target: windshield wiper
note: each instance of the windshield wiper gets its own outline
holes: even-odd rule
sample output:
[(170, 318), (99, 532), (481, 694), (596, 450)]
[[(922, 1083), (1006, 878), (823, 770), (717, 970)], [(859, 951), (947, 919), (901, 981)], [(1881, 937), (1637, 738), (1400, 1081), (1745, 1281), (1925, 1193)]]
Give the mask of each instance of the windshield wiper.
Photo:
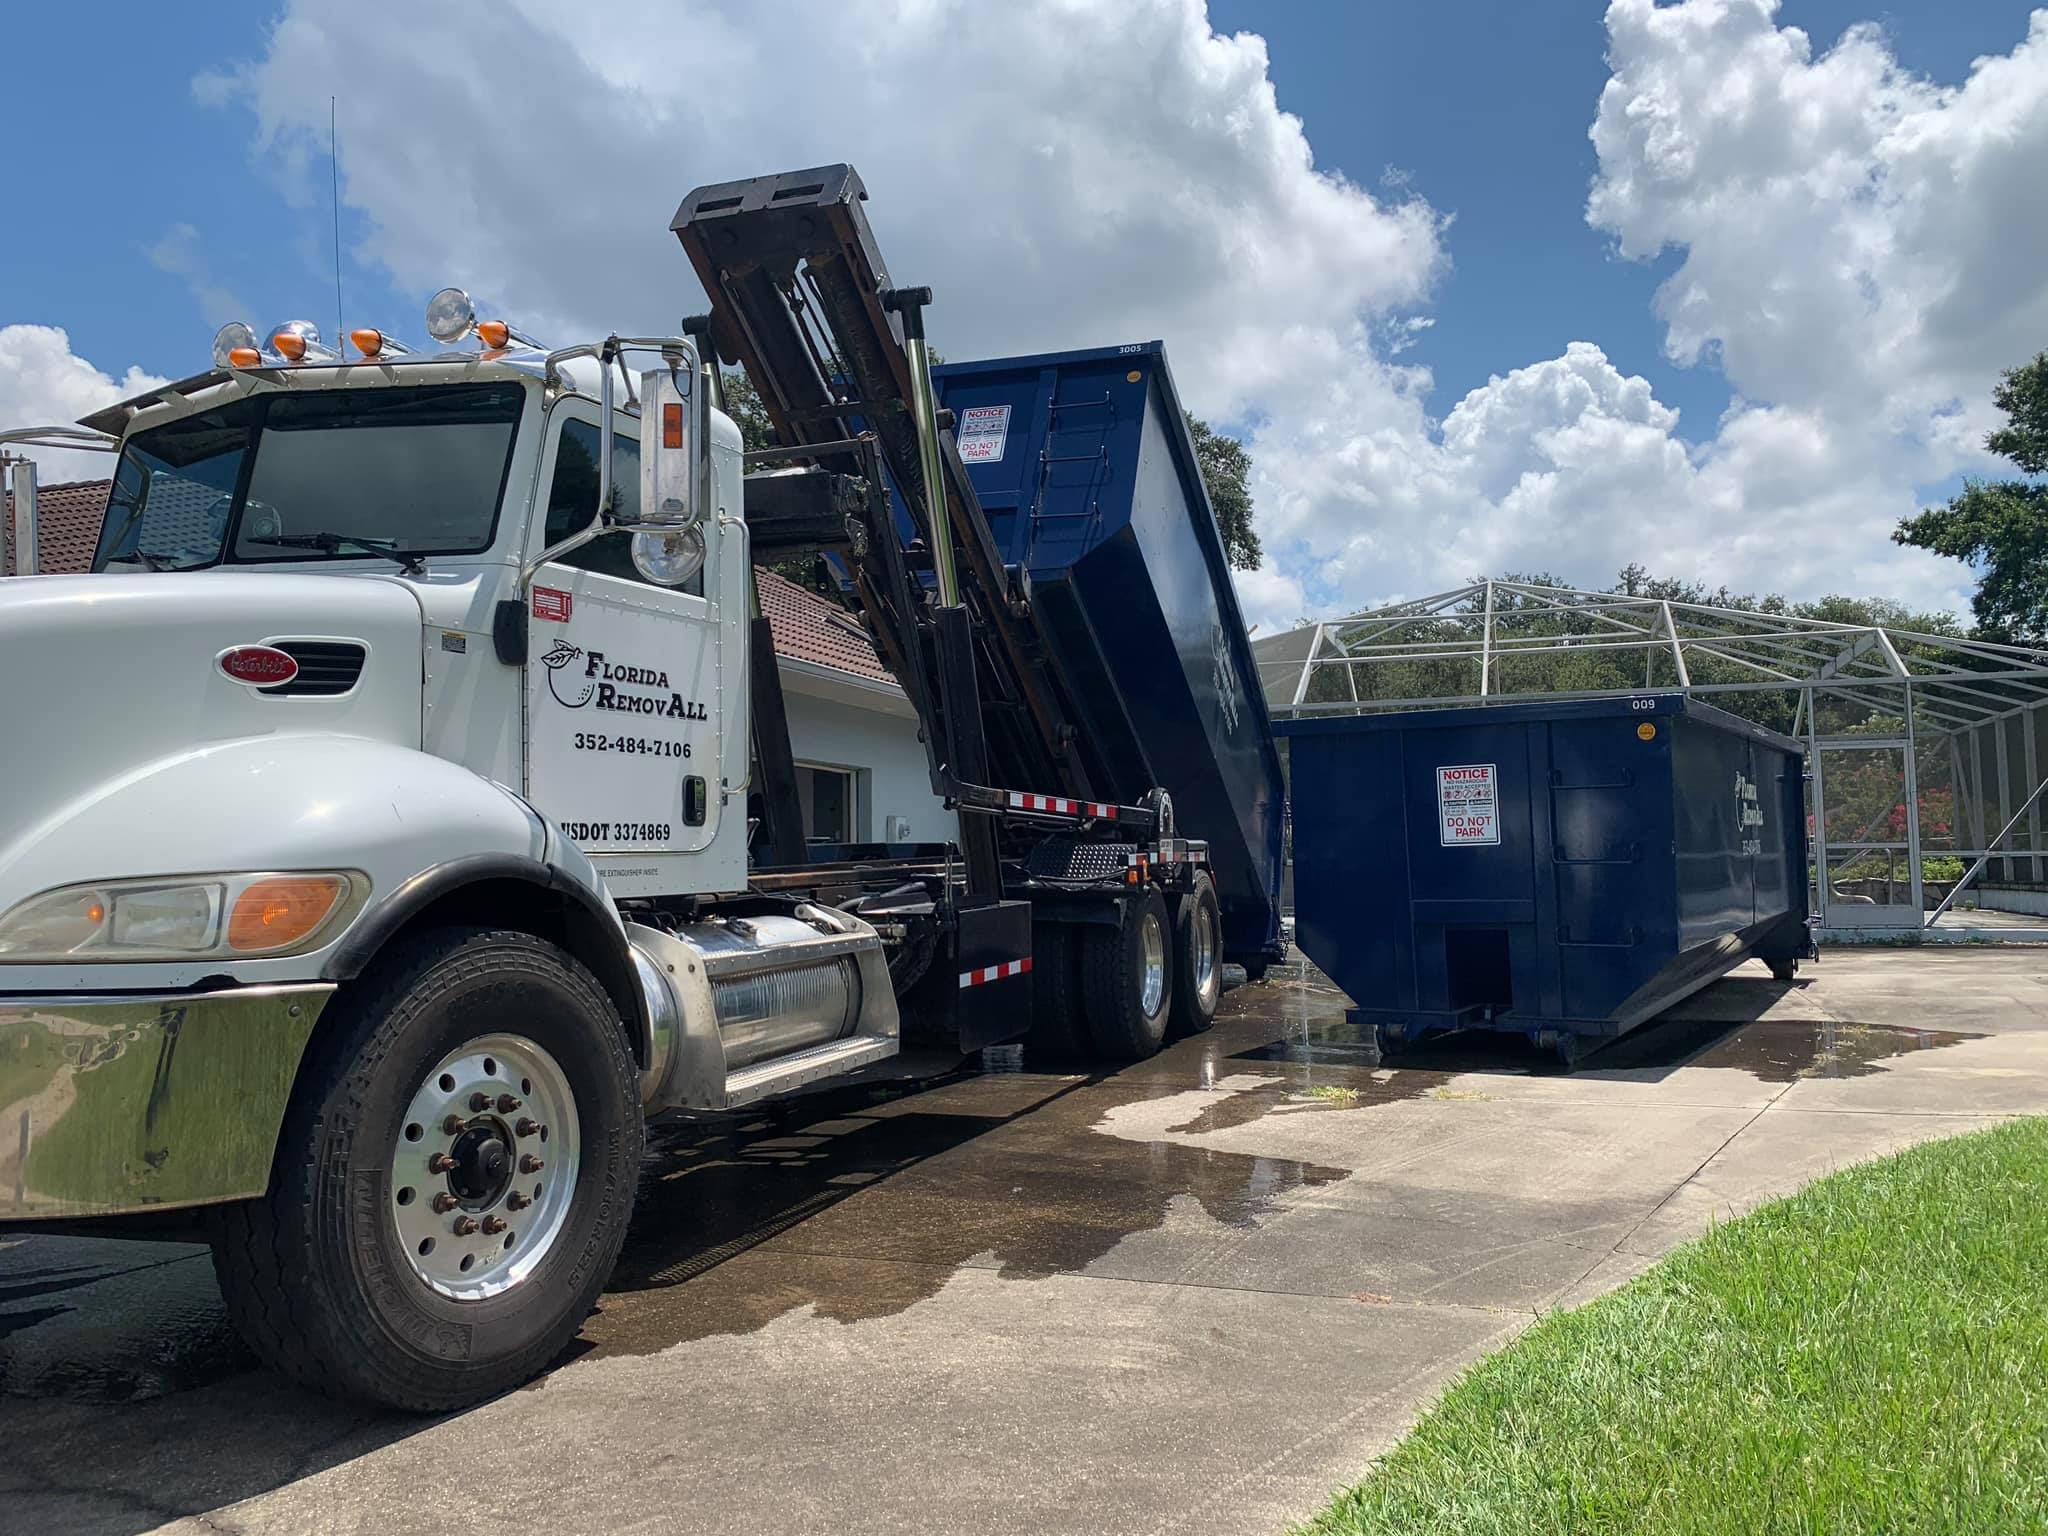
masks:
[(265, 546), (310, 549), (330, 554), (353, 550), (394, 560), (408, 575), (421, 576), (425, 574), (424, 560), (420, 554), (400, 550), (393, 541), (322, 531), (300, 534), (281, 534), (264, 537), (248, 536), (245, 542)]

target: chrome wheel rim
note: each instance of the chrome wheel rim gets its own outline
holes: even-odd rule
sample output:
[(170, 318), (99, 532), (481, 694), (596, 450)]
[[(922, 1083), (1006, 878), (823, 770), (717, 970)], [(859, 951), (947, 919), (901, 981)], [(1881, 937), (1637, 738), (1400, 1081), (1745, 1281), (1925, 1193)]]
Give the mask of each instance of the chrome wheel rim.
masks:
[(1140, 995), (1141, 1011), (1148, 1017), (1156, 1015), (1162, 1006), (1166, 984), (1166, 947), (1163, 923), (1155, 912), (1146, 912), (1141, 919), (1140, 931), (1141, 951), (1141, 978)]
[(438, 1294), (460, 1301), (482, 1300), (519, 1284), (546, 1258), (565, 1227), (580, 1164), (580, 1129), (573, 1091), (554, 1056), (531, 1040), (509, 1034), (475, 1038), (445, 1056), (423, 1079), (401, 1120), (391, 1161), (388, 1205), (403, 1252), (417, 1277)]
[(1196, 902), (1191, 930), (1193, 952), (1192, 971), (1197, 996), (1205, 1012), (1213, 1009), (1220, 986), (1220, 973), (1215, 916), (1212, 910), (1204, 904)]

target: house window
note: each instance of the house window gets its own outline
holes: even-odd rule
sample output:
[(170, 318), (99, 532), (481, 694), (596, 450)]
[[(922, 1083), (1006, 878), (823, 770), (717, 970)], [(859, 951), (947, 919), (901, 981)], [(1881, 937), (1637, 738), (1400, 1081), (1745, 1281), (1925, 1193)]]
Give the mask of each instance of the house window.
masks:
[(845, 844), (859, 841), (857, 775), (854, 770), (823, 765), (797, 764), (795, 769), (806, 842), (814, 844)]

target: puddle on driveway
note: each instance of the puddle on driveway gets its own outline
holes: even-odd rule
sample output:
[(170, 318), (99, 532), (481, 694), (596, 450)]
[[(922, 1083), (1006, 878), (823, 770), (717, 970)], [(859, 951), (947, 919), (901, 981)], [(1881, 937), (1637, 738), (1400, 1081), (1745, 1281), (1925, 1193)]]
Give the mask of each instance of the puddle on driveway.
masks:
[(1729, 1022), (1675, 1020), (1646, 1026), (1583, 1061), (1581, 1073), (1683, 1067), (1743, 1070), (1768, 1083), (1789, 1083), (1802, 1078), (1855, 1078), (1883, 1071), (1882, 1063), (1918, 1051), (1943, 1049), (1985, 1037), (1975, 1033), (1819, 1020)]
[(119, 1404), (190, 1389), (249, 1368), (254, 1361), (226, 1319), (206, 1251), (192, 1246), (28, 1235), (0, 1245), (0, 1395), (67, 1398)]
[[(621, 1268), (582, 1342), (601, 1354), (648, 1352), (712, 1335), (750, 1332), (801, 1306), (841, 1323), (893, 1315), (936, 1293), (970, 1261), (1019, 1281), (1080, 1272), (1132, 1235), (1162, 1227), (1176, 1198), (1189, 1197), (1217, 1224), (1250, 1231), (1291, 1191), (1346, 1178), (1348, 1170), (1161, 1140), (1135, 1141), (1092, 1129), (1117, 1107), (1181, 1093), (1194, 1084), (1044, 1075), (999, 1057), (994, 1075), (967, 1077), (924, 1089), (878, 1088), (829, 1091), (777, 1106), (770, 1115), (691, 1117), (660, 1127)], [(746, 1265), (729, 1278), (718, 1273), (727, 1260), (758, 1250), (788, 1262)], [(1225, 1106), (1253, 1095), (1235, 1092), (1218, 1098)]]

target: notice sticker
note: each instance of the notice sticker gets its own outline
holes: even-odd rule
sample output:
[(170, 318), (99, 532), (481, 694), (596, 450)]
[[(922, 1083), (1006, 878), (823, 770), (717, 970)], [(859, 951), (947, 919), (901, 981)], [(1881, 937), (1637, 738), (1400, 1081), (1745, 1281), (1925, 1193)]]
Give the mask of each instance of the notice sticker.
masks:
[(958, 451), (963, 462), (973, 464), (999, 461), (1003, 456), (1012, 406), (1004, 405), (967, 407), (959, 413), (956, 437)]
[(1501, 843), (1496, 764), (1441, 766), (1436, 771), (1440, 821), (1440, 839), (1443, 846), (1492, 846)]
[(532, 590), (531, 609), (534, 618), (566, 623), (571, 620), (573, 609), (573, 595), (566, 591), (541, 587), (536, 587)]

